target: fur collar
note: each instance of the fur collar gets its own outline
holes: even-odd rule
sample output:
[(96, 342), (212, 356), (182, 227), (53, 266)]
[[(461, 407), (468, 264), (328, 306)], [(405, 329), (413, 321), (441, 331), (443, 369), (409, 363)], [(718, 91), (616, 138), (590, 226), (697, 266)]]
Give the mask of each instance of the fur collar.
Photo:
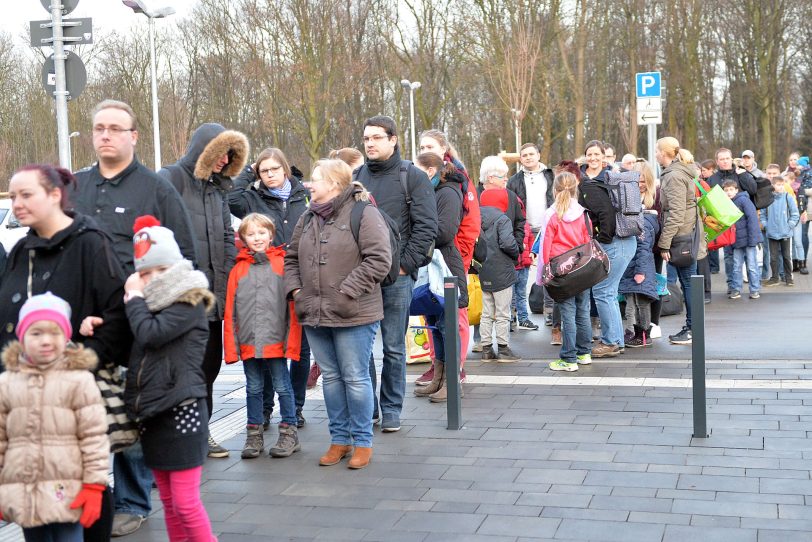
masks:
[(205, 147), (196, 162), (194, 176), (198, 179), (207, 180), (212, 176), (214, 165), (222, 155), (232, 152), (231, 160), (222, 171), (221, 175), (228, 177), (233, 177), (239, 174), (245, 166), (249, 155), (249, 144), (245, 135), (239, 132), (231, 130), (226, 130), (214, 137)]
[[(96, 353), (92, 350), (81, 345), (69, 344), (65, 351), (63, 359), (52, 366), (55, 369), (80, 370), (94, 370), (98, 363), (98, 359)], [(37, 370), (26, 365), (21, 364), (20, 357), (23, 353), (22, 344), (18, 341), (13, 341), (2, 351), (2, 360), (3, 364), (8, 371)]]
[(208, 312), (214, 305), (214, 296), (208, 289), (208, 281), (206, 277), (201, 271), (193, 270), (191, 262), (185, 260), (174, 265), (161, 274), (153, 278), (144, 288), (144, 298), (150, 311), (157, 312), (166, 308), (175, 303), (180, 302), (196, 305), (203, 302)]

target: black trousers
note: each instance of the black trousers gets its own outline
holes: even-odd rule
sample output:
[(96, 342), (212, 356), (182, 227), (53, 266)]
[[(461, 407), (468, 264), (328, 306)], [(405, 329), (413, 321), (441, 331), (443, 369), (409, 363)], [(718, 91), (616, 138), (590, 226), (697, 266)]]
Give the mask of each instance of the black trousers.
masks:
[(783, 260), (784, 277), (788, 283), (792, 278), (791, 244), (793, 239), (787, 238), (785, 239), (769, 239), (770, 255), (770, 264), (772, 277), (779, 277), (778, 263), (779, 255)]
[(207, 407), (211, 417), (213, 413), (213, 384), (219, 374), (223, 358), (223, 340), (222, 321), (218, 320), (209, 322), (209, 336), (203, 361), (203, 369), (206, 381), (207, 389)]
[(102, 503), (101, 514), (99, 518), (90, 528), (84, 529), (84, 542), (108, 542), (111, 538), (112, 527), (114, 515), (114, 508), (112, 491), (109, 486), (105, 488), (102, 497)]

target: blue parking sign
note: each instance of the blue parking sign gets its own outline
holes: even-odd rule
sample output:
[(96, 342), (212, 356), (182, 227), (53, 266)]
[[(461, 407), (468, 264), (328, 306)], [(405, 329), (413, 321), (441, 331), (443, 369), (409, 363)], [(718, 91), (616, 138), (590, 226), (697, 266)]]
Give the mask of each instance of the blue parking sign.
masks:
[(636, 94), (637, 98), (646, 98), (661, 97), (661, 72), (645, 72), (636, 74)]

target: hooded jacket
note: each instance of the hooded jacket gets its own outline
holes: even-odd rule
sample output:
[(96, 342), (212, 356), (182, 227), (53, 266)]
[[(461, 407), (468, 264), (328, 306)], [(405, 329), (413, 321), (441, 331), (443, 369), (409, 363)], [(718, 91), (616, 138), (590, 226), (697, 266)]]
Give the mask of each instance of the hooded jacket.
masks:
[[(205, 273), (216, 299), (216, 310), (211, 314), (212, 319), (222, 320), (224, 310), (228, 274), (236, 259), (236, 251), (229, 207), (227, 203), (227, 193), (232, 187), (230, 177), (239, 174), (248, 159), (249, 147), (246, 137), (239, 132), (227, 130), (219, 124), (209, 123), (202, 125), (193, 133), (184, 156), (175, 164), (164, 168), (158, 173), (170, 181), (181, 195), (191, 218), (198, 268)], [(229, 154), (229, 161), (219, 174), (213, 171), (216, 162), (225, 154)]]
[(657, 246), (662, 250), (669, 250), (674, 237), (690, 234), (697, 225), (697, 204), (693, 179), (695, 175), (695, 168), (676, 159), (663, 170), (661, 176), (661, 190), (662, 228)]
[[(767, 208), (761, 210), (762, 221), (765, 226), (765, 232), (768, 238), (776, 240), (791, 238), (793, 237), (793, 230), (800, 220), (800, 216), (796, 200), (785, 192), (782, 194), (776, 193), (774, 200)], [(737, 221), (737, 242), (735, 246), (738, 247), (739, 226)]]
[(459, 282), (459, 291), (458, 308), (464, 308), (468, 306), (467, 280), (464, 265), (459, 249), (455, 243), (455, 239), (460, 228), (463, 202), (462, 186), (465, 181), (464, 176), (458, 173), (447, 174), (445, 182), (440, 183), (435, 189), (435, 196), (437, 205), (438, 221), (438, 231), (434, 248), (440, 251), (446, 264)]
[(252, 212), (260, 213), (271, 218), (276, 226), (273, 242), (274, 246), (286, 245), (290, 240), (294, 228), (300, 217), (307, 209), (309, 201), (309, 193), (295, 176), (288, 179), (291, 184), (291, 193), (286, 201), (273, 195), (267, 187), (259, 180), (253, 182), (244, 188), (236, 188), (228, 194), (228, 203), (231, 213), (241, 219)]
[(77, 523), (81, 515), (82, 509), (71, 510), (70, 506), (85, 484), (107, 485), (110, 452), (104, 403), (91, 371), (96, 367), (97, 358), (93, 351), (80, 346), (67, 348), (63, 357), (48, 368), (33, 367), (21, 361), (22, 345), (14, 340), (3, 352), (2, 357), (6, 370), (0, 377), (0, 509), (4, 520), (17, 523), (22, 527), (34, 527), (54, 523)]
[(459, 228), (455, 237), (454, 241), (460, 253), (464, 269), (468, 269), (474, 257), (474, 249), (481, 230), (481, 217), (478, 197), (476, 186), (470, 178), (463, 164), (448, 153), (445, 154), (444, 161), (452, 163), (458, 172), (464, 179), (461, 188), (463, 199), (463, 213)]
[[(626, 269), (619, 284), (618, 293), (623, 294), (641, 294), (655, 301), (659, 299), (657, 287), (656, 271), (654, 259), (655, 241), (660, 228), (656, 211), (646, 210), (643, 214), (643, 227), (642, 238), (638, 237), (636, 252)], [(645, 275), (642, 283), (638, 284), (634, 279), (636, 274)]]
[(736, 238), (733, 244), (733, 248), (737, 248), (754, 247), (763, 241), (763, 236), (761, 230), (761, 224), (759, 220), (759, 211), (757, 210), (746, 192), (738, 192), (731, 201), (743, 212), (742, 217), (735, 223), (736, 231)]
[(263, 253), (254, 253), (246, 247), (238, 254), (236, 263), (229, 275), (228, 289), (225, 309), (224, 336), (225, 363), (254, 358), (285, 358), (299, 361), (302, 331), (294, 313), (292, 300), (288, 302), (284, 285), (284, 248), (271, 246)]
[[(125, 314), (123, 299), (126, 274), (115, 253), (113, 241), (98, 226), (94, 220), (77, 213), (71, 225), (47, 239), (39, 237), (32, 228), (15, 246), (9, 256), (5, 272), (0, 277), (0, 345), (5, 345), (16, 339), (14, 332), (21, 306), (28, 297), (29, 266), (31, 266), (31, 295), (37, 295), (50, 291), (65, 300), (72, 308), (71, 323), (74, 341), (83, 344), (96, 352), (103, 366), (127, 364), (132, 338)], [(80, 323), (86, 316), (101, 316), (105, 323), (96, 328), (92, 337), (85, 337), (79, 334)], [(132, 239), (129, 244), (132, 254)]]
[(351, 229), (351, 211), (356, 201), (369, 201), (370, 195), (359, 182), (354, 182), (333, 200), (334, 210), (324, 221), (308, 209), (297, 224), (285, 256), (284, 279), (286, 296), (291, 296), (295, 290), (299, 290), (293, 298), (296, 315), (301, 325), (333, 327), (349, 327), (374, 323), (384, 318), (380, 283), (390, 270), (392, 261), (388, 226), (375, 206), (367, 205), (363, 210), (357, 244)]
[(516, 280), (515, 269), (515, 263), (520, 253), (520, 249), (514, 236), (512, 223), (506, 214), (498, 208), (480, 205), (482, 220), (482, 237), (487, 245), (487, 256), (479, 273), (482, 290), (488, 292), (497, 292), (513, 286)]
[(576, 247), (589, 242), (591, 238), (584, 215), (586, 209), (574, 200), (570, 200), (570, 206), (560, 219), (557, 214), (555, 206), (549, 207), (545, 214), (545, 226), (543, 235), (540, 240), (542, 262), (546, 264), (553, 258)]
[(605, 181), (609, 168), (604, 168), (595, 178), (589, 178), (586, 174), (586, 165), (582, 165), (581, 174), (582, 179), (579, 186), (579, 204), (587, 209), (592, 224), (594, 237), (601, 243), (611, 243), (615, 237), (616, 227), (616, 211), (611, 201)]

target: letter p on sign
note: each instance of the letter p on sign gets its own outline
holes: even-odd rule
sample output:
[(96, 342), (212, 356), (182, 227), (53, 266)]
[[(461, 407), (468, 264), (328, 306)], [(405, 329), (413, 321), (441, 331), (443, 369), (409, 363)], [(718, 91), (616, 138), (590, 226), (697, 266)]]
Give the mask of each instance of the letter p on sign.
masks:
[(645, 72), (636, 74), (636, 94), (638, 98), (646, 98), (661, 97), (661, 72)]

